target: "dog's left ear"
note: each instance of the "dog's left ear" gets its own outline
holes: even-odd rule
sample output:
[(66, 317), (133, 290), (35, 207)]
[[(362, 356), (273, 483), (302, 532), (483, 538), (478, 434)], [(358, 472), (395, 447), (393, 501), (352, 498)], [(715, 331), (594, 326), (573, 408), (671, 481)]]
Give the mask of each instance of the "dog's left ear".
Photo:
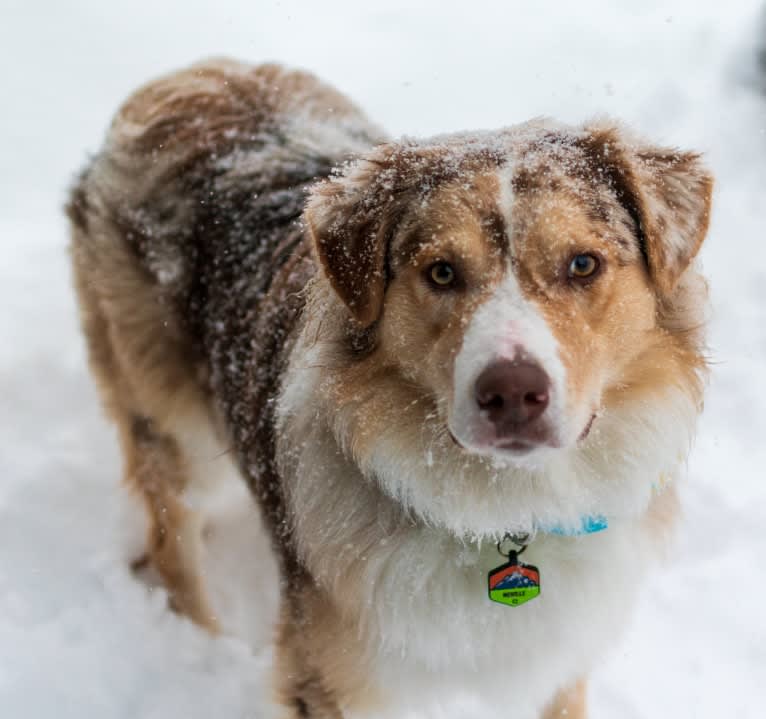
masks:
[(381, 145), (365, 157), (350, 164), (343, 173), (319, 184), (311, 191), (304, 216), (321, 270), (355, 319), (364, 327), (371, 325), (381, 314), (386, 284), (386, 255), (391, 233), (397, 218), (397, 171), (393, 160), (394, 148), (390, 145)]
[(651, 277), (661, 296), (669, 297), (681, 276), (697, 254), (707, 233), (710, 215), (713, 177), (701, 162), (699, 154), (655, 147), (632, 139), (622, 130), (613, 126), (598, 125), (586, 129), (590, 153), (597, 163), (597, 168), (606, 178), (620, 201), (631, 215), (636, 225)]

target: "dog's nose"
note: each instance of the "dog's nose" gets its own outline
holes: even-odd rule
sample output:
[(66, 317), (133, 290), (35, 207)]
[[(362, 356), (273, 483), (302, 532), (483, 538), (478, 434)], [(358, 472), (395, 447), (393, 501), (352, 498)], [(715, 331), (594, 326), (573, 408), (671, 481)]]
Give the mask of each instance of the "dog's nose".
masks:
[(540, 417), (547, 407), (549, 400), (550, 381), (546, 373), (537, 363), (530, 361), (520, 361), (502, 360), (489, 365), (478, 377), (475, 387), (475, 395), (478, 406), (485, 412), (491, 422), (497, 426), (499, 434), (521, 427)]

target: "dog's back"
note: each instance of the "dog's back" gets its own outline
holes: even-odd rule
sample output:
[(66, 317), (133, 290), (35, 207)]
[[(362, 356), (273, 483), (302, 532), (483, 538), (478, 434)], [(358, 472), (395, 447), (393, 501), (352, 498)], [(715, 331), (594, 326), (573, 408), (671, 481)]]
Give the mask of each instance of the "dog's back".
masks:
[[(308, 74), (270, 65), (251, 67), (224, 60), (204, 63), (161, 79), (137, 91), (118, 112), (102, 148), (75, 186), (68, 209), (72, 223), (75, 278), (92, 367), (108, 410), (119, 429), (127, 482), (145, 498), (152, 521), (148, 558), (161, 572), (176, 606), (210, 629), (217, 625), (194, 574), (201, 522), (181, 496), (212, 480), (195, 476), (193, 456), (214, 456), (235, 443), (239, 462), (251, 470), (244, 473), (255, 486), (274, 532), (283, 526), (278, 484), (270, 480), (271, 406), (267, 401), (277, 380), (284, 338), (302, 300), (299, 292), (314, 271), (299, 222), (308, 186), (342, 160), (369, 147), (378, 137), (376, 129), (343, 97)], [(223, 439), (222, 423), (236, 429)]]

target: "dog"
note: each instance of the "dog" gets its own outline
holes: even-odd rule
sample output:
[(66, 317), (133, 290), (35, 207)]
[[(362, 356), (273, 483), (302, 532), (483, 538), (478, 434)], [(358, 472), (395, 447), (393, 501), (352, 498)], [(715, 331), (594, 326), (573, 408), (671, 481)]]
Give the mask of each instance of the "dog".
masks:
[(205, 528), (205, 490), (216, 482), (199, 458), (230, 450), (262, 512), (281, 570), (281, 610), (276, 640), (275, 691), (284, 717), (386, 717), (421, 711), (462, 691), (488, 707), (511, 707), (515, 717), (585, 717), (587, 676), (600, 655), (614, 645), (647, 578), (646, 569), (665, 549), (678, 513), (676, 480), (692, 440), (706, 380), (704, 325), (706, 286), (694, 261), (707, 232), (713, 180), (698, 154), (653, 146), (606, 118), (575, 127), (541, 119), (501, 130), (392, 141), (345, 97), (305, 72), (212, 59), (155, 81), (134, 93), (117, 113), (101, 150), (79, 176), (68, 203), (74, 276), (90, 363), (109, 415), (118, 427), (127, 483), (143, 497), (150, 521), (147, 558), (164, 579), (172, 606), (212, 632), (220, 630), (197, 567)]

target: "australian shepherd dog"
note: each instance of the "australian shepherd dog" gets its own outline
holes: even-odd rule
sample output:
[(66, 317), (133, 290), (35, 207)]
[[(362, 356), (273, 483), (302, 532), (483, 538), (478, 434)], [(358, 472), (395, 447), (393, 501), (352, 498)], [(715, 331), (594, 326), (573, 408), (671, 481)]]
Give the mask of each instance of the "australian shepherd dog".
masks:
[(497, 130), (391, 141), (346, 98), (308, 73), (215, 59), (167, 76), (136, 91), (118, 111), (102, 148), (79, 177), (69, 200), (75, 280), (93, 374), (119, 432), (127, 482), (144, 499), (150, 522), (147, 557), (165, 582), (172, 606), (212, 632), (219, 630), (198, 565), (205, 527), (204, 489), (216, 481), (198, 457), (229, 451), (262, 511), (281, 569), (281, 607), (274, 667), (275, 695), (283, 717), (401, 717), (463, 692), (518, 719), (585, 716), (586, 679), (596, 659), (615, 643), (646, 580), (645, 571), (667, 542), (677, 513), (676, 486), (701, 406), (706, 372), (702, 331), (706, 287), (693, 262), (707, 232), (713, 180), (695, 153), (653, 146), (606, 119), (575, 127), (543, 119)]

